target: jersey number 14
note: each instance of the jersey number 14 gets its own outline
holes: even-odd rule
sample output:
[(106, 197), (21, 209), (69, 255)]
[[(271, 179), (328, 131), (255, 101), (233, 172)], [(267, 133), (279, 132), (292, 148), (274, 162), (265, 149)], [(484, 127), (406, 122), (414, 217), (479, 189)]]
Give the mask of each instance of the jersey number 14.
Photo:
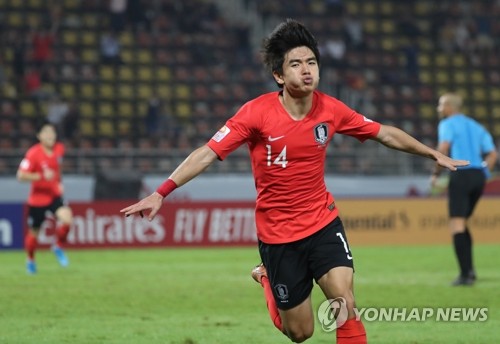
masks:
[(287, 159), (286, 152), (286, 144), (284, 147), (277, 157), (276, 157), (273, 162), (272, 157), (271, 145), (266, 145), (267, 151), (267, 166), (271, 166), (271, 164), (281, 165), (284, 169), (288, 163)]

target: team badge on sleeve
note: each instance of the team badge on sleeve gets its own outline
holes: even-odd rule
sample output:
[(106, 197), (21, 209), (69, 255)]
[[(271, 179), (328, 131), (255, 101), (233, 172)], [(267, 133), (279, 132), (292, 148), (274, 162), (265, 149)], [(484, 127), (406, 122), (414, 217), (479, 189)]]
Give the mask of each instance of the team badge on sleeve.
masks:
[(314, 127), (314, 134), (316, 142), (317, 142), (322, 145), (326, 143), (328, 139), (328, 126), (322, 122)]
[(227, 126), (224, 125), (223, 127), (219, 129), (219, 130), (212, 138), (214, 141), (219, 142), (225, 137), (229, 134), (230, 130)]
[(27, 159), (23, 159), (20, 164), (20, 168), (24, 170), (26, 170), (30, 168), (30, 161)]

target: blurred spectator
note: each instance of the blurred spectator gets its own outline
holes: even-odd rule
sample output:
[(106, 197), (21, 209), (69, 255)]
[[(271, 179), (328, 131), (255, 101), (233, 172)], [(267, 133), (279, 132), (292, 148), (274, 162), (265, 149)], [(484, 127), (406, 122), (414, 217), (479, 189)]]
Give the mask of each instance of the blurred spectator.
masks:
[(340, 67), (344, 65), (344, 58), (346, 51), (346, 45), (343, 39), (340, 34), (334, 34), (326, 39), (324, 44), (321, 48), (320, 46), (321, 52), (325, 56), (325, 60), (330, 62), (330, 65)]
[(42, 86), (41, 75), (37, 68), (30, 66), (27, 70), (24, 79), (24, 93), (30, 96), (43, 98), (45, 95), (42, 90)]
[(58, 133), (62, 132), (62, 126), (63, 122), (69, 111), (69, 107), (67, 103), (57, 95), (53, 95), (49, 100), (47, 107), (47, 120), (54, 125)]
[(344, 28), (347, 35), (347, 45), (356, 49), (360, 49), (364, 47), (364, 39), (363, 24), (361, 20), (357, 17), (353, 15), (347, 14), (345, 20)]
[(80, 116), (78, 104), (76, 100), (72, 100), (69, 105), (69, 107), (66, 115), (63, 119), (61, 127), (61, 137), (66, 140), (75, 139), (78, 132), (78, 127)]
[(408, 44), (403, 46), (402, 49), (405, 59), (406, 74), (410, 81), (415, 82), (419, 82), (419, 67), (418, 56), (419, 54), (418, 43), (415, 39)]
[(13, 40), (13, 51), (12, 68), (14, 77), (14, 81), (16, 88), (19, 93), (23, 93), (23, 80), (25, 72), (25, 57), (26, 53), (25, 48), (25, 43), (22, 35), (16, 35)]
[(118, 40), (113, 32), (105, 32), (101, 37), (100, 46), (101, 58), (102, 64), (120, 65), (122, 62), (120, 55), (120, 46)]
[(7, 76), (3, 62), (1, 55), (0, 57), (0, 94), (3, 89), (5, 85), (7, 82)]
[[(136, 33), (144, 30), (151, 31), (151, 25), (150, 20), (147, 15), (146, 10), (142, 1), (140, 0), (128, 0), (127, 8), (128, 18), (130, 19), (130, 23), (132, 27), (133, 32)], [(147, 1), (148, 4), (151, 1)]]
[(417, 38), (422, 34), (421, 31), (417, 25), (415, 19), (412, 15), (410, 11), (406, 10), (404, 10), (401, 18), (398, 23), (397, 28), (398, 26), (398, 32), (405, 36), (411, 40), (413, 40)]
[(146, 124), (146, 132), (148, 136), (155, 136), (160, 134), (161, 125), (160, 124), (160, 119), (162, 107), (161, 106), (161, 101), (156, 91), (148, 101), (147, 111), (145, 120)]
[(55, 41), (55, 33), (57, 29), (57, 22), (54, 22), (52, 28), (48, 29), (43, 26), (39, 30), (34, 29), (31, 35), (32, 36), (33, 54), (33, 60), (38, 68), (39, 70), (43, 70), (46, 62), (50, 60), (53, 56), (53, 48)]
[(126, 20), (127, 0), (109, 0), (109, 10), (110, 16), (111, 30), (118, 33), (124, 30), (126, 25)]

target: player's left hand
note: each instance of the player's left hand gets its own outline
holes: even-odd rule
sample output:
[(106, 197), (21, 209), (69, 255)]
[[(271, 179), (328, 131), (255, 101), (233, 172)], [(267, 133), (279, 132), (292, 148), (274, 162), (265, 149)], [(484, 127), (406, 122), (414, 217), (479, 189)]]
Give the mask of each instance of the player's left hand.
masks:
[(470, 162), (466, 160), (458, 160), (452, 159), (449, 157), (445, 155), (441, 154), (439, 154), (436, 160), (437, 164), (452, 171), (456, 171), (458, 166), (459, 167), (466, 166), (470, 164)]
[(163, 197), (159, 193), (155, 192), (138, 202), (134, 204), (120, 210), (120, 212), (125, 214), (126, 217), (131, 215), (138, 214), (143, 218), (144, 211), (150, 210), (147, 216), (149, 221), (152, 221), (161, 207), (163, 202)]

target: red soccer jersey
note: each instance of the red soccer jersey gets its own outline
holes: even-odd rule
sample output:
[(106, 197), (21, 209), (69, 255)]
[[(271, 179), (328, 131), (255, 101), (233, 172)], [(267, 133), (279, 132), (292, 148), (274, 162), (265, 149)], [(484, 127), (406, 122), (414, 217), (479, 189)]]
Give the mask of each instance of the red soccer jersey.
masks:
[(380, 124), (372, 121), (348, 107), (342, 102), (319, 91), (315, 91), (311, 110), (304, 119), (297, 121), (290, 116), (279, 101), (279, 92), (274, 92), (263, 95), (245, 104), (212, 138), (207, 144), (218, 156), (222, 160), (231, 152), (246, 142), (249, 148), (257, 193), (256, 208), (257, 237), (265, 243), (272, 244), (292, 242), (306, 237), (321, 229), (339, 215), (332, 196), (327, 190), (324, 180), (324, 168), (327, 146), (336, 132), (356, 137), (360, 142), (376, 136), (380, 128)]
[(32, 173), (37, 172), (43, 176), (44, 169), (49, 169), (53, 170), (55, 174), (53, 179), (49, 180), (42, 179), (37, 181), (32, 181), (30, 194), (28, 200), (28, 205), (38, 207), (49, 205), (53, 200), (61, 195), (60, 183), (61, 181), (60, 166), (64, 152), (64, 145), (61, 143), (56, 143), (53, 148), (53, 152), (49, 155), (45, 152), (40, 143), (38, 143), (31, 147), (27, 152), (24, 158), (20, 164), (19, 170)]

